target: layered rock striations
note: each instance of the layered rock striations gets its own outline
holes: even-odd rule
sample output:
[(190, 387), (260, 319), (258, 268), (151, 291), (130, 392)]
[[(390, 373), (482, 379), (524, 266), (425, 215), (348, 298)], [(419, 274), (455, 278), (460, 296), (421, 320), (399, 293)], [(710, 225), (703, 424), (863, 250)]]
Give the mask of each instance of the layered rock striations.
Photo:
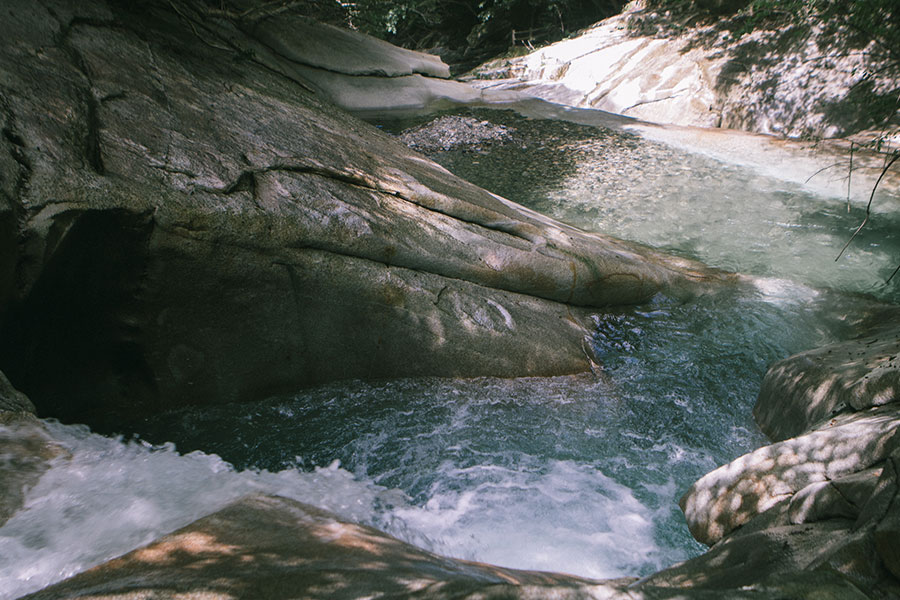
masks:
[[(5, 5), (0, 48), (0, 248), (0, 368), (37, 404), (40, 414), (88, 422), (123, 411), (150, 411), (172, 405), (249, 400), (327, 380), (403, 376), (545, 375), (578, 372), (591, 366), (582, 346), (584, 316), (603, 305), (643, 301), (662, 290), (686, 292), (728, 278), (696, 264), (560, 224), (462, 181), (388, 136), (336, 108), (299, 69), (313, 64), (332, 67), (324, 42), (347, 43), (331, 29), (321, 31), (288, 11), (250, 24), (203, 11), (190, 3), (22, 2)], [(403, 51), (382, 60), (384, 73), (436, 69), (434, 59)], [(357, 70), (375, 75), (374, 45)], [(293, 27), (318, 43), (311, 46), (294, 41)]]

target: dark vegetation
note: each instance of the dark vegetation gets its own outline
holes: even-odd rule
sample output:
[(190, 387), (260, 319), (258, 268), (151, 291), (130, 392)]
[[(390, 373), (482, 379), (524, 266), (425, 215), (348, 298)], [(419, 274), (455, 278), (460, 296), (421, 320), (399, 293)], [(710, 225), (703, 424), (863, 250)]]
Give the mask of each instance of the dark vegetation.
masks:
[(284, 10), (304, 13), (320, 21), (352, 28), (407, 48), (425, 50), (440, 55), (455, 73), (461, 73), (515, 46), (532, 47), (536, 44), (555, 41), (621, 11), (626, 2), (621, 0), (361, 0), (346, 2), (327, 0), (203, 0), (211, 10), (249, 19)]
[(534, 44), (558, 40), (573, 32), (619, 12), (626, 2), (619, 0), (408, 0), (397, 2), (390, 0), (359, 0), (351, 5), (351, 16), (355, 26), (368, 33), (405, 47), (434, 50), (458, 72), (468, 69), (517, 45), (529, 46)]

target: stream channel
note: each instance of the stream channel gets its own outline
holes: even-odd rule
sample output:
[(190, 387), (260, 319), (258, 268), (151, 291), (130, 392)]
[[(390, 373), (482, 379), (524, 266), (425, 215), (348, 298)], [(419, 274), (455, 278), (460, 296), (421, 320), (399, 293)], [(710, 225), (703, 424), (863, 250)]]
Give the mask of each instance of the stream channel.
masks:
[(760, 168), (721, 161), (699, 148), (651, 140), (619, 126), (607, 128), (556, 120), (528, 119), (511, 110), (458, 109), (454, 122), (488, 132), (484, 138), (428, 147), (436, 116), (379, 124), (394, 134), (417, 126), (419, 147), (450, 170), (491, 191), (579, 227), (635, 241), (751, 276), (752, 284), (682, 302), (661, 296), (642, 306), (615, 308), (596, 316), (590, 342), (601, 366), (597, 373), (571, 377), (461, 380), (427, 379), (333, 384), (254, 404), (185, 409), (123, 426), (122, 435), (99, 435), (84, 427), (47, 421), (48, 428), (72, 456), (58, 460), (27, 496), (26, 505), (0, 529), (0, 600), (10, 600), (123, 553), (252, 492), (276, 493), (319, 506), (442, 554), (518, 568), (561, 571), (596, 578), (644, 575), (704, 551), (688, 533), (676, 501), (697, 477), (767, 442), (750, 415), (766, 366), (795, 352), (851, 337), (858, 320), (879, 302), (898, 303), (900, 285), (883, 283), (900, 259), (900, 200), (886, 193), (877, 196), (874, 218), (840, 262), (833, 259), (862, 219), (869, 190), (856, 190), (848, 213), (845, 183), (836, 179), (829, 190), (804, 184), (810, 167), (785, 161)]

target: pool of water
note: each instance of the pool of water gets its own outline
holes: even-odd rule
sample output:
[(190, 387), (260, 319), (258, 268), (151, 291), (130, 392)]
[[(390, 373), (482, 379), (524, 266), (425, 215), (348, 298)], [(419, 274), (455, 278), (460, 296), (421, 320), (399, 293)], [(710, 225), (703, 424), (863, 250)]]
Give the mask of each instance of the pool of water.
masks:
[(432, 551), (519, 568), (553, 570), (600, 578), (647, 574), (703, 551), (688, 533), (676, 501), (696, 478), (765, 442), (749, 415), (767, 365), (797, 351), (849, 337), (877, 300), (896, 300), (897, 287), (881, 283), (900, 250), (891, 213), (883, 212), (840, 264), (832, 260), (859, 218), (838, 198), (814, 194), (799, 185), (617, 131), (522, 118), (506, 111), (476, 111), (465, 116), (500, 123), (512, 132), (509, 139), (434, 153), (434, 158), (457, 173), (497, 193), (588, 229), (606, 232), (756, 276), (754, 284), (682, 302), (659, 296), (649, 304), (597, 313), (589, 340), (599, 364), (596, 372), (575, 377), (459, 380), (435, 379), (336, 383), (255, 404), (186, 409), (123, 425), (121, 437), (100, 436), (83, 427), (47, 424), (66, 452), (28, 495), (26, 506), (0, 529), (0, 600), (11, 599), (131, 549), (250, 492), (277, 493), (334, 511), (346, 518), (375, 526)]
[[(756, 168), (718, 160), (706, 154), (647, 139), (629, 131), (553, 120), (524, 118), (512, 110), (458, 110), (464, 118), (486, 121), (505, 128), (506, 138), (479, 144), (458, 144), (454, 149), (428, 152), (430, 157), (458, 175), (500, 195), (584, 229), (636, 241), (733, 271), (763, 277), (781, 278), (816, 287), (864, 293), (894, 303), (900, 301), (900, 277), (885, 283), (900, 262), (900, 196), (889, 187), (881, 187), (872, 206), (874, 216), (838, 262), (836, 258), (864, 217), (870, 189), (856, 184), (847, 210), (845, 174), (839, 167), (817, 174), (818, 167), (832, 165), (835, 159), (823, 155), (818, 161), (796, 160), (789, 153), (773, 154)], [(426, 133), (434, 118), (383, 123), (383, 127), (394, 132), (418, 128)], [(819, 185), (828, 179), (832, 186)]]

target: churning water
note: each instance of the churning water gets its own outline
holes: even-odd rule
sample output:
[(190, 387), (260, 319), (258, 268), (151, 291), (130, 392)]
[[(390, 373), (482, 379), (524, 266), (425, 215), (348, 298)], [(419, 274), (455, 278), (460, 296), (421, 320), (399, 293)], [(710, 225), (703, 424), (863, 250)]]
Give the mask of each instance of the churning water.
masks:
[(583, 227), (659, 246), (715, 265), (760, 276), (755, 285), (680, 302), (660, 296), (646, 305), (598, 314), (590, 342), (602, 366), (597, 373), (577, 377), (461, 380), (427, 379), (333, 384), (261, 403), (181, 410), (129, 425), (140, 441), (95, 435), (85, 428), (48, 423), (51, 433), (67, 451), (28, 494), (26, 506), (0, 529), (0, 600), (9, 600), (131, 549), (250, 492), (277, 493), (328, 509), (346, 518), (370, 524), (435, 552), (513, 567), (562, 571), (598, 578), (646, 574), (703, 550), (687, 533), (676, 500), (698, 476), (764, 443), (749, 414), (768, 363), (803, 349), (849, 337), (871, 301), (844, 292), (864, 291), (892, 300), (896, 292), (878, 283), (899, 254), (890, 214), (881, 215), (844, 264), (831, 261), (859, 220), (837, 199), (813, 195), (794, 184), (620, 133), (555, 122), (527, 121), (505, 112), (478, 112), (477, 118), (496, 120), (515, 131), (511, 141), (441, 152), (435, 157), (452, 170), (496, 192)]

